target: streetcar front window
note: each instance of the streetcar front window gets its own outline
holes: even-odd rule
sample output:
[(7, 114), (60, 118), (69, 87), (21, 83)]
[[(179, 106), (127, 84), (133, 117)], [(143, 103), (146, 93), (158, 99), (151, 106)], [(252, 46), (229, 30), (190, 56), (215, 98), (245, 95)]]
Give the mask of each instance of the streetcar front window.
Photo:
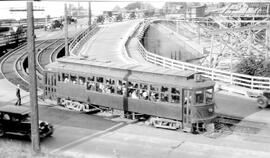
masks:
[(206, 99), (206, 103), (212, 103), (213, 101), (213, 96), (214, 92), (213, 94), (214, 90), (212, 87), (211, 89), (207, 89), (205, 92)]
[(200, 104), (204, 102), (204, 91), (202, 90), (198, 91), (195, 91), (195, 100), (196, 98), (195, 102), (196, 104)]

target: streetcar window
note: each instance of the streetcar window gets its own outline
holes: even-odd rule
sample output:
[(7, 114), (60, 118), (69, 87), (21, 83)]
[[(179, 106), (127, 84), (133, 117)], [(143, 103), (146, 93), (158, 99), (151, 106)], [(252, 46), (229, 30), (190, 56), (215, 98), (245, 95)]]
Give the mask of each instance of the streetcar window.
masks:
[(159, 93), (158, 92), (150, 91), (149, 97), (150, 95), (150, 100), (155, 102), (158, 101), (159, 101)]
[(150, 85), (149, 98), (150, 100), (156, 102), (154, 101), (159, 101), (159, 87), (155, 85)]
[(77, 84), (77, 76), (75, 75), (70, 75), (70, 79), (73, 84)]
[(138, 83), (134, 82), (129, 82), (129, 88), (138, 88)]
[(201, 103), (205, 102), (204, 101), (204, 91), (200, 90), (202, 91), (195, 91), (195, 102), (200, 104)]
[(69, 74), (67, 74), (63, 73), (62, 76), (62, 81), (65, 82), (69, 82)]
[(102, 83), (103, 83), (103, 77), (97, 77), (96, 80), (97, 78), (97, 82)]
[(168, 102), (169, 100), (168, 94), (164, 93), (161, 93), (161, 97), (160, 101), (164, 102)]
[(101, 83), (96, 83), (96, 91), (102, 93), (105, 91), (105, 88), (103, 84)]
[(166, 87), (162, 86), (161, 88), (161, 92), (168, 92), (168, 87)]
[(56, 77), (54, 75), (53, 80), (54, 81), (53, 85), (56, 86)]
[(171, 88), (171, 93), (174, 94), (178, 94), (179, 96), (180, 92), (180, 89), (178, 88)]
[(180, 96), (178, 95), (171, 95), (171, 103), (180, 103)]
[(80, 85), (84, 85), (85, 83), (85, 79), (86, 81), (85, 77), (79, 76), (79, 83)]
[(139, 98), (141, 99), (148, 100), (149, 98), (149, 92), (146, 90), (144, 90), (140, 89), (139, 92)]
[(90, 90), (95, 91), (96, 90), (95, 85), (95, 83), (93, 82), (87, 82), (87, 87), (86, 85), (87, 90)]
[(112, 85), (115, 85), (115, 80), (114, 80), (110, 78), (106, 78), (106, 82), (104, 92), (107, 93), (114, 93), (115, 91), (115, 87)]
[(50, 75), (49, 77), (48, 75), (47, 80), (48, 85), (50, 85), (51, 84), (50, 79)]
[(134, 99), (139, 99), (139, 90), (135, 89), (130, 89), (129, 94), (128, 92), (129, 96), (130, 97)]
[(45, 85), (47, 85), (47, 79), (48, 75), (46, 73), (45, 75)]
[(106, 85), (115, 85), (115, 80), (110, 78), (106, 78)]
[(116, 93), (120, 95), (124, 95), (125, 94), (127, 90), (125, 86), (126, 85), (126, 81), (124, 81), (118, 80), (116, 88)]
[(213, 88), (209, 89), (208, 89), (205, 91), (206, 103), (211, 103), (213, 100)]
[(90, 76), (92, 77), (88, 77), (88, 81), (95, 81), (95, 76)]
[(177, 88), (172, 87), (171, 90), (171, 103), (180, 103), (180, 90), (181, 89)]
[(155, 91), (158, 92), (159, 91), (159, 87), (154, 85), (150, 85), (150, 89), (151, 91)]
[(60, 83), (61, 79), (61, 74), (58, 74), (58, 80)]

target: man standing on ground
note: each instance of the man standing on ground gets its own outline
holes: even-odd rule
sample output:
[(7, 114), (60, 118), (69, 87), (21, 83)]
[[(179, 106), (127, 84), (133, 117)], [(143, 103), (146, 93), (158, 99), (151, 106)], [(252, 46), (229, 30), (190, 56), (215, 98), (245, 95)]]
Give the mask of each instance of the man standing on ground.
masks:
[(17, 102), (14, 104), (20, 106), (21, 104), (21, 100), (20, 89), (20, 85), (17, 85), (16, 94), (17, 98)]

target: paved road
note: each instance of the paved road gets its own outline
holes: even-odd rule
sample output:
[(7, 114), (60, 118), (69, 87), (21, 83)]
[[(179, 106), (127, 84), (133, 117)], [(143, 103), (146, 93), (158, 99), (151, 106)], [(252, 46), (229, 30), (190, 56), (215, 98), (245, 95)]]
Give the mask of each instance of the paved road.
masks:
[[(55, 39), (64, 38), (64, 27), (62, 30), (59, 28), (57, 28), (53, 30), (44, 31), (44, 29), (39, 29), (35, 30), (35, 33), (37, 37), (36, 41), (37, 40), (42, 40)], [(73, 37), (78, 33), (82, 31), (87, 28), (87, 19), (79, 19), (77, 24), (71, 23), (73, 24), (68, 25), (68, 36), (69, 38)]]

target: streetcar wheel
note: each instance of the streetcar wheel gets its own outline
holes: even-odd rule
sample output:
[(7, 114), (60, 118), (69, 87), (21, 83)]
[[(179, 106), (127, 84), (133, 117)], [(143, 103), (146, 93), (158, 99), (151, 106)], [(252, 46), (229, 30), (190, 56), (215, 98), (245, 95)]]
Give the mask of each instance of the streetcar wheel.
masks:
[(257, 100), (259, 108), (266, 108), (267, 106), (267, 101), (265, 101), (265, 100), (261, 98)]

